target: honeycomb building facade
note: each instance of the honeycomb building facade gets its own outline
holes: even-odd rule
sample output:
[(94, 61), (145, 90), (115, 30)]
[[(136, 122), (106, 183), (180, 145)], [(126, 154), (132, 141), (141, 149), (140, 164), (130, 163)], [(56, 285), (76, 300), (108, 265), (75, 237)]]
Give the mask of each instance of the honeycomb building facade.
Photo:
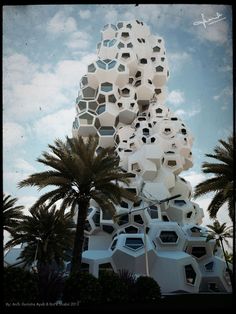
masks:
[[(218, 291), (227, 292), (232, 291), (225, 263), (220, 251), (214, 256), (214, 240), (206, 242), (206, 229), (202, 226), (203, 210), (191, 200), (192, 190), (190, 183), (180, 176), (181, 172), (189, 169), (193, 166), (192, 153), (193, 136), (187, 126), (165, 105), (166, 93), (166, 85), (169, 75), (164, 39), (151, 34), (148, 26), (137, 20), (128, 22), (119, 22), (115, 25), (107, 23), (101, 32), (102, 38), (97, 47), (97, 59), (88, 66), (87, 73), (81, 78), (79, 95), (76, 100), (76, 115), (72, 129), (73, 136), (99, 135), (98, 153), (101, 148), (113, 146), (120, 158), (120, 166), (126, 171), (133, 173), (132, 183), (126, 188), (140, 196), (141, 202), (133, 203), (124, 199), (116, 209), (119, 220), (114, 222), (111, 217), (103, 213), (95, 202), (91, 201), (86, 223), (83, 257), (83, 267), (98, 278), (100, 270), (109, 269), (117, 272), (122, 269), (128, 269), (137, 275), (148, 275), (154, 278), (159, 284), (163, 293), (180, 292)], [(156, 201), (168, 198), (179, 194), (179, 197), (160, 204)]]

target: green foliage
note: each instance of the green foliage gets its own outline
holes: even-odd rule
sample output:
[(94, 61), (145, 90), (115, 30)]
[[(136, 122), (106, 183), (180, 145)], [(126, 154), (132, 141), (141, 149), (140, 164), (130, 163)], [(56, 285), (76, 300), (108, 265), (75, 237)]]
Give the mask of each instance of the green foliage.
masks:
[(90, 274), (85, 272), (80, 272), (79, 276), (73, 275), (70, 276), (66, 279), (63, 294), (63, 302), (79, 302), (82, 304), (95, 304), (100, 303), (101, 297), (101, 287), (97, 278)]
[(204, 195), (213, 191), (215, 194), (212, 200), (207, 209), (211, 218), (216, 218), (219, 209), (227, 202), (229, 215), (233, 222), (235, 213), (234, 211), (235, 205), (234, 199), (235, 195), (234, 178), (234, 163), (235, 147), (234, 143), (235, 139), (234, 136), (230, 136), (227, 141), (219, 140), (221, 145), (214, 148), (214, 154), (206, 154), (205, 156), (216, 160), (215, 163), (204, 162), (202, 165), (202, 169), (203, 173), (213, 174), (214, 176), (200, 183), (196, 186), (195, 191), (194, 197), (196, 198)]
[(128, 302), (128, 287), (125, 283), (119, 276), (119, 275), (113, 272), (107, 271), (101, 271), (99, 275), (99, 282), (102, 288), (102, 302), (105, 303), (119, 303)]
[(15, 229), (19, 224), (23, 216), (23, 212), (22, 211), (24, 208), (24, 206), (15, 206), (16, 202), (17, 202), (17, 198), (13, 198), (9, 195), (7, 195), (3, 194), (3, 229), (7, 231), (12, 235), (14, 234), (14, 231)]
[(20, 256), (26, 264), (31, 265), (35, 259), (39, 262), (37, 263), (50, 264), (55, 261), (59, 265), (61, 265), (66, 256), (66, 250), (71, 249), (73, 245), (74, 229), (75, 225), (70, 214), (66, 214), (60, 210), (56, 210), (56, 206), (49, 207), (43, 205), (31, 212), (31, 216), (24, 216), (24, 217), (21, 223), (15, 230), (13, 238), (5, 246), (9, 247), (24, 243), (27, 244), (24, 248)]
[(155, 303), (160, 301), (161, 293), (161, 292), (160, 288), (158, 284), (153, 278), (144, 276), (139, 276), (135, 283), (135, 290), (136, 302), (143, 303)]
[(24, 270), (21, 268), (12, 268), (8, 267), (4, 269), (3, 278), (4, 282), (3, 287), (4, 297), (4, 301), (9, 303), (24, 302), (24, 303), (37, 302), (39, 297), (38, 284), (37, 275), (33, 274), (28, 271)]

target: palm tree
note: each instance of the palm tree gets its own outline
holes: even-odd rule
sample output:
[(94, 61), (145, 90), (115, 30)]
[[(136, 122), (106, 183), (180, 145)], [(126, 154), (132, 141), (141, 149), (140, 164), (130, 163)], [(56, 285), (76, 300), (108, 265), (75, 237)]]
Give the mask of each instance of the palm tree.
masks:
[(228, 204), (229, 215), (232, 221), (234, 221), (234, 208), (235, 204), (234, 200), (235, 194), (235, 188), (233, 187), (234, 177), (234, 160), (233, 156), (235, 152), (235, 148), (233, 147), (234, 137), (230, 136), (228, 139), (228, 141), (220, 140), (219, 141), (222, 146), (216, 146), (214, 150), (214, 154), (206, 154), (205, 156), (216, 159), (217, 161), (216, 163), (212, 163), (204, 162), (202, 165), (202, 172), (207, 173), (214, 174), (214, 177), (206, 180), (199, 184), (195, 188), (195, 192), (194, 197), (196, 198), (211, 192), (214, 192), (215, 194), (212, 200), (207, 209), (209, 213), (211, 218), (216, 218), (217, 213), (224, 203)]
[(120, 186), (119, 183), (124, 183), (128, 185), (129, 179), (134, 174), (126, 173), (119, 167), (119, 157), (115, 154), (114, 149), (110, 147), (103, 149), (96, 155), (96, 151), (98, 144), (98, 137), (89, 136), (85, 141), (82, 137), (74, 138), (70, 138), (66, 137), (66, 143), (60, 140), (56, 140), (54, 145), (49, 145), (51, 152), (44, 152), (41, 158), (36, 159), (41, 163), (51, 168), (50, 170), (33, 174), (19, 183), (19, 187), (32, 186), (36, 186), (40, 189), (50, 186), (56, 187), (51, 191), (46, 193), (41, 196), (31, 208), (36, 208), (47, 200), (49, 206), (62, 199), (61, 210), (70, 207), (72, 215), (78, 210), (75, 238), (72, 254), (71, 273), (76, 274), (80, 272), (84, 237), (85, 222), (87, 217), (87, 212), (91, 199), (95, 200), (102, 210), (111, 213), (114, 217), (115, 211), (115, 205), (119, 204), (123, 197), (136, 201), (136, 197), (126, 189)]
[(24, 216), (23, 220), (16, 228), (12, 239), (7, 242), (6, 247), (9, 247), (21, 244), (26, 244), (19, 257), (25, 265), (32, 265), (37, 259), (37, 267), (39, 272), (46, 265), (51, 265), (55, 262), (57, 266), (62, 266), (65, 259), (67, 250), (73, 247), (73, 237), (75, 228), (75, 224), (70, 213), (65, 214), (62, 210), (57, 210), (55, 205), (50, 208), (44, 205), (38, 206), (38, 208), (31, 212), (31, 216)]
[(22, 210), (24, 209), (24, 206), (15, 206), (15, 203), (19, 200), (16, 198), (12, 198), (11, 195), (7, 195), (3, 194), (3, 228), (4, 230), (9, 232), (11, 236), (14, 232), (14, 229), (17, 227), (23, 216)]
[(216, 239), (216, 243), (215, 250), (217, 247), (221, 247), (223, 252), (225, 261), (227, 266), (227, 270), (230, 276), (231, 282), (232, 284), (232, 273), (230, 268), (229, 265), (224, 246), (224, 243), (228, 245), (229, 246), (228, 238), (233, 238), (233, 227), (231, 226), (226, 227), (226, 223), (220, 224), (218, 220), (213, 221), (213, 225), (207, 225), (207, 226), (210, 230), (207, 237), (207, 241), (211, 240), (212, 239)]

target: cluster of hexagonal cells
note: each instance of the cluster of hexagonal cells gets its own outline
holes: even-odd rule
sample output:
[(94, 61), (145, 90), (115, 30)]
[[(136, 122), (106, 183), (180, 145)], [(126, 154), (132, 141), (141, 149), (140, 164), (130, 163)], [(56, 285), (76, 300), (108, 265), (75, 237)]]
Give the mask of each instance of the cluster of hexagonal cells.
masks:
[[(76, 103), (77, 114), (73, 123), (73, 136), (81, 135), (85, 137), (91, 134), (99, 134), (98, 154), (101, 147), (114, 146), (120, 158), (120, 164), (124, 170), (133, 173), (132, 181), (128, 189), (141, 197), (141, 201), (133, 203), (124, 199), (116, 209), (121, 218), (116, 223), (106, 214), (102, 213), (95, 202), (91, 202), (86, 225), (83, 259), (83, 266), (97, 277), (102, 269), (111, 269), (116, 272), (121, 269), (127, 269), (138, 275), (149, 273), (159, 284), (163, 292), (185, 291), (189, 292), (208, 291), (231, 291), (225, 263), (219, 254), (213, 255), (214, 241), (206, 242), (205, 228), (201, 227), (203, 211), (198, 205), (190, 200), (192, 191), (189, 183), (178, 175), (193, 166), (191, 149), (193, 138), (185, 124), (165, 106), (165, 84), (169, 76), (169, 72), (163, 39), (150, 34), (149, 27), (140, 21), (118, 22), (117, 25), (107, 24), (102, 31), (102, 40), (97, 46), (98, 58), (88, 66), (88, 73), (81, 78), (81, 87)], [(178, 194), (182, 195), (177, 198), (158, 205), (157, 200), (168, 198)]]

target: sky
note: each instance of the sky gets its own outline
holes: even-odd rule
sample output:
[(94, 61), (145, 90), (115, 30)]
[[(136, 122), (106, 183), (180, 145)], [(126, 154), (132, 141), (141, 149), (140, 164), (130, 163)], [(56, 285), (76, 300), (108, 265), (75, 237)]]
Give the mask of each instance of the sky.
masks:
[[(27, 5), (3, 7), (3, 192), (18, 198), (17, 205), (24, 205), (27, 210), (45, 190), (38, 192), (36, 188), (18, 188), (17, 183), (32, 173), (45, 170), (36, 160), (44, 151), (48, 151), (48, 144), (52, 144), (56, 138), (65, 139), (66, 135), (72, 136), (72, 125), (75, 115), (75, 102), (78, 95), (80, 79), (87, 71), (88, 64), (96, 59), (96, 45), (101, 39), (100, 32), (105, 24), (138, 19), (148, 25), (152, 34), (163, 37), (170, 69), (170, 77), (167, 83), (168, 94), (166, 105), (180, 117), (189, 128), (194, 136), (193, 151), (194, 166), (180, 175), (190, 181), (193, 187), (200, 182), (207, 178), (201, 171), (202, 161), (210, 161), (204, 154), (212, 152), (219, 139), (226, 139), (232, 133), (233, 127), (232, 39), (232, 16), (231, 7), (226, 5), (103, 5)], [(206, 209), (213, 195), (209, 194), (196, 200), (205, 211), (204, 225), (214, 222), (209, 219)], [(220, 211), (218, 217), (221, 223), (230, 222), (225, 205)], [(203, 14), (206, 21), (219, 16), (215, 23), (205, 25), (196, 23), (202, 20)]]

